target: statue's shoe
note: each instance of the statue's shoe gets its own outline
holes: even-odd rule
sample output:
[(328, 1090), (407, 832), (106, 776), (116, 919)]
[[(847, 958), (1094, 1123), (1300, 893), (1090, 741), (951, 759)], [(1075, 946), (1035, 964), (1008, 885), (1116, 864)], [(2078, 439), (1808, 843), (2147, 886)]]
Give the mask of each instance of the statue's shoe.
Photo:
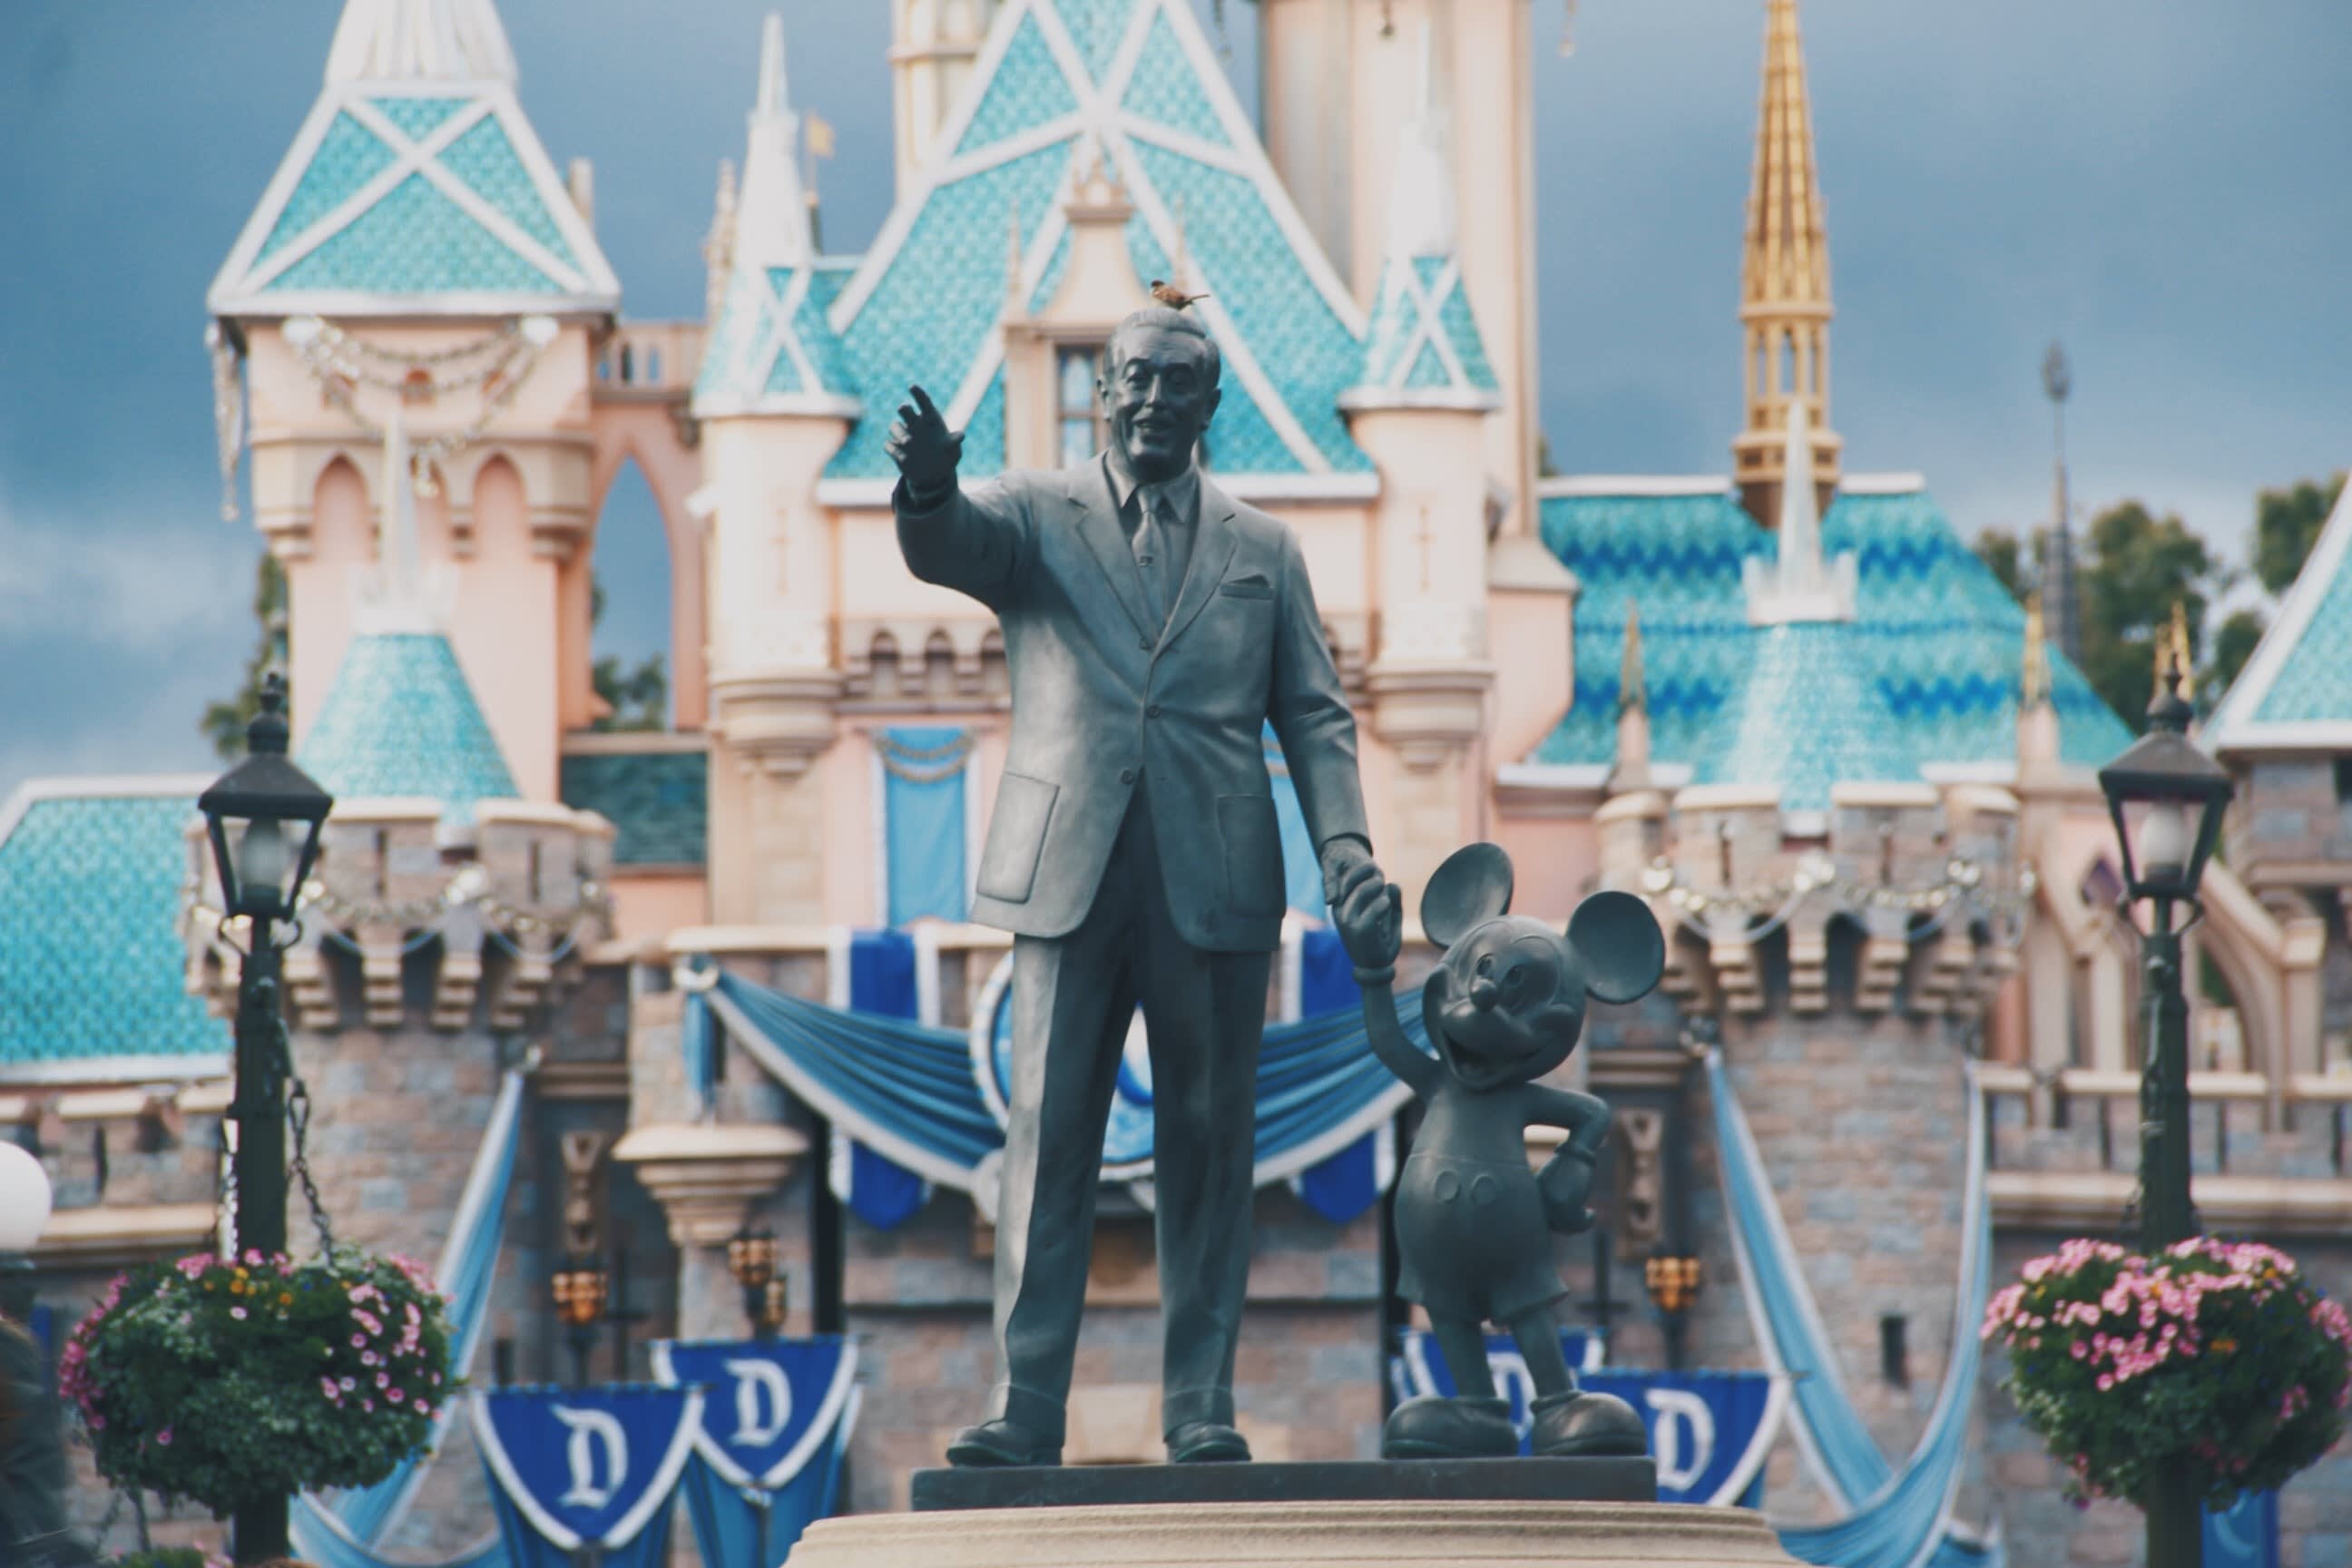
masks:
[(1383, 1458), (1453, 1458), (1507, 1457), (1517, 1453), (1518, 1442), (1507, 1403), (1502, 1399), (1425, 1396), (1407, 1401), (1397, 1407), (1384, 1426), (1381, 1449)]
[(1646, 1427), (1639, 1415), (1627, 1402), (1610, 1394), (1583, 1390), (1538, 1398), (1533, 1405), (1533, 1453), (1544, 1457), (1644, 1457), (1649, 1452)]
[(999, 1417), (967, 1429), (947, 1448), (946, 1457), (951, 1466), (961, 1468), (1059, 1467), (1062, 1458), (1060, 1444), (1011, 1420)]
[(1252, 1457), (1245, 1439), (1234, 1427), (1212, 1422), (1202, 1421), (1184, 1424), (1166, 1434), (1170, 1462), (1179, 1464), (1210, 1462), (1247, 1462)]

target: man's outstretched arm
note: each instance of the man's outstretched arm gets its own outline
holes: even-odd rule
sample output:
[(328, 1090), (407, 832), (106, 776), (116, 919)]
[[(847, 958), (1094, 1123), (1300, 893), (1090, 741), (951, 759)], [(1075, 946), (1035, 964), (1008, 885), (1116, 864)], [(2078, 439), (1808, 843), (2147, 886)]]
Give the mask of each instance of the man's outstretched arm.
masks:
[(959, 590), (998, 610), (1003, 606), (1027, 559), (1029, 538), (1027, 512), (1018, 495), (999, 480), (964, 490), (956, 479), (963, 436), (950, 429), (925, 390), (916, 385), (889, 433), (885, 447), (902, 475), (892, 499), (902, 557), (917, 578)]

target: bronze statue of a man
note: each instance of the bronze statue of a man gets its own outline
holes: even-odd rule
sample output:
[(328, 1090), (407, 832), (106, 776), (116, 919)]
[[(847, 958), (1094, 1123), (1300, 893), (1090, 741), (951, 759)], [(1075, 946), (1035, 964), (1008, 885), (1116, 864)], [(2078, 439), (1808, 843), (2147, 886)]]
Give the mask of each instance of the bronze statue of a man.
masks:
[(1163, 307), (1128, 316), (1106, 347), (1100, 395), (1112, 437), (1105, 454), (1059, 472), (1014, 472), (964, 489), (956, 481), (961, 442), (919, 386), (890, 433), (898, 542), (913, 574), (976, 597), (999, 616), (1012, 686), (1012, 735), (976, 883), (972, 918), (1014, 932), (1012, 1068), (994, 1287), (998, 1372), (984, 1419), (949, 1448), (957, 1466), (1057, 1464), (1091, 1242), (1104, 1129), (1129, 1021), (1139, 1002), (1145, 1016), (1154, 1087), (1156, 1223), (1164, 1317), (1163, 1427), (1172, 1461), (1247, 1459), (1230, 1388), (1251, 1252), (1255, 1077), (1270, 963), (1286, 902), (1280, 839), (1261, 734), (1273, 724), (1319, 856), (1326, 893), (1342, 927), (1375, 921), (1393, 897), (1372, 858), (1358, 774), (1355, 734), (1297, 540), (1281, 522), (1229, 497), (1193, 466), (1197, 445), (1219, 403), (1219, 351), (1193, 318)]

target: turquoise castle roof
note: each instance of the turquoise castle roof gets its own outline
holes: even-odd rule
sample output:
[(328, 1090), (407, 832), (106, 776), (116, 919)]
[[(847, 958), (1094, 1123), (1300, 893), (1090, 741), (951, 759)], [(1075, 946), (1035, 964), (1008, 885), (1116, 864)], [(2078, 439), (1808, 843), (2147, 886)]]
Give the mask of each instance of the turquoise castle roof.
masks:
[(1756, 628), (1727, 697), (1704, 724), (1694, 753), (1692, 783), (1778, 787), (1783, 811), (1821, 811), (1831, 806), (1831, 786), (1843, 783), (1916, 782), (1920, 773), (1898, 730), (1884, 721), (1883, 705), (1867, 689), (1861, 641), (1850, 622), (1791, 622)]
[(333, 316), (612, 312), (619, 304), (620, 286), (520, 109), (509, 79), (330, 80), (213, 285), (208, 303), (215, 315), (320, 313)]
[(1015, 290), (1007, 228), (1018, 227), (1021, 282), (1036, 304), (1050, 297), (1068, 259), (1067, 226), (1058, 205), (1075, 169), (1099, 153), (1136, 206), (1126, 237), (1139, 282), (1177, 275), (1170, 258), (1183, 254), (1185, 281), (1213, 295), (1195, 309), (1217, 338), (1225, 363), (1223, 400), (1207, 442), (1212, 467), (1224, 474), (1370, 476), (1372, 466), (1347, 432), (1338, 398), (1360, 376), (1364, 325), (1360, 310), (1299, 219), (1188, 5), (1166, 0), (1008, 0), (982, 50), (961, 108), (943, 129), (938, 153), (830, 310), (865, 413), (828, 469), (829, 478), (881, 480), (894, 476), (882, 444), (908, 383), (924, 384), (965, 432), (965, 472), (994, 473), (1005, 463), (1000, 315)]
[[(1748, 626), (1742, 572), (1748, 558), (1778, 559), (1773, 534), (1744, 512), (1727, 489), (1680, 494), (1553, 493), (1541, 502), (1544, 542), (1582, 584), (1576, 609), (1575, 685), (1571, 710), (1528, 761), (1604, 767), (1614, 760), (1618, 691), (1628, 606), (1638, 604), (1654, 762), (1703, 766), (1723, 737), (1724, 710), (1783, 704), (1793, 675), (1767, 676), (1773, 629)], [(1849, 725), (1873, 726), (1916, 776), (1936, 767), (1993, 771), (2014, 763), (2025, 613), (1961, 541), (1924, 489), (1839, 494), (1822, 524), (1823, 553), (1854, 552), (1858, 566), (1857, 617), (1835, 640), (1850, 681), (1815, 695), (1837, 709), (1795, 712), (1790, 740), (1852, 734)], [(2049, 650), (2063, 762), (2077, 767), (2101, 766), (2129, 743), (2131, 733), (2053, 644)], [(1874, 740), (1867, 768), (1886, 766)]]
[(730, 279), (695, 384), (692, 407), (697, 418), (766, 413), (829, 413), (855, 417), (865, 411), (844, 345), (827, 320), (827, 310), (849, 275), (853, 262), (822, 259), (793, 267), (739, 268)]
[(519, 791), (446, 635), (424, 632), (362, 633), (352, 639), (329, 693), (299, 751), (299, 764), (337, 798), (424, 797), (440, 802), (451, 820), (468, 821), (478, 800), (518, 797)]
[(184, 984), (186, 959), (177, 927), (190, 864), (185, 831), (195, 816), (194, 800), (207, 780), (155, 779), (98, 783), (64, 781), (29, 784), (0, 809), (0, 1082), (135, 1081), (210, 1076), (226, 1071), (229, 1031)]
[(1387, 261), (1367, 334), (1359, 376), (1342, 399), (1347, 407), (1458, 406), (1483, 409), (1500, 406), (1499, 386), (1485, 350), (1455, 258), (1391, 256)]
[(2284, 596), (2275, 619), (2204, 730), (2202, 742), (2216, 752), (2267, 749), (2352, 751), (2352, 486), (2346, 487), (2303, 568)]

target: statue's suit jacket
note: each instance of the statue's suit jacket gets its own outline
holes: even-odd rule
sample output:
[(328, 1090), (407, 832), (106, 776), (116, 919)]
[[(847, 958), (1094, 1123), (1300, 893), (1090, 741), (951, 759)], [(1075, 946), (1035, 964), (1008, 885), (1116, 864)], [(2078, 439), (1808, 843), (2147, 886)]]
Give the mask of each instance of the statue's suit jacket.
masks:
[(956, 492), (928, 512), (910, 512), (903, 485), (897, 495), (898, 542), (915, 576), (971, 595), (999, 615), (1012, 688), (1011, 743), (977, 877), (972, 919), (1022, 935), (1052, 939), (1071, 933), (1087, 914), (1139, 780), (1143, 778), (1176, 929), (1201, 950), (1248, 952), (1277, 946), (1286, 900), (1280, 838), (1261, 736), (1271, 720), (1315, 846), (1349, 834), (1370, 843), (1358, 773), (1356, 735), (1296, 539), (1286, 526), (1201, 478), (1196, 531), (1186, 576), (1164, 626), (1149, 625), (1141, 584), (1103, 456), (1057, 473), (1017, 471)]

